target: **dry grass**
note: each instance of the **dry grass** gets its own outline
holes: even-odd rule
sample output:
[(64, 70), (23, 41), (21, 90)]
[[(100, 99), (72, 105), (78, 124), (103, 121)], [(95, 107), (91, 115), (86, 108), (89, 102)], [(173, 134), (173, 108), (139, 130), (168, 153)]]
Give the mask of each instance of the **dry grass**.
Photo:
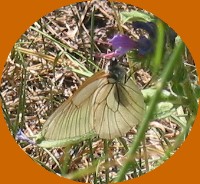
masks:
[[(51, 113), (77, 89), (81, 85), (84, 80), (98, 70), (105, 67), (105, 60), (99, 57), (92, 57), (96, 54), (109, 52), (110, 48), (103, 43), (119, 31), (119, 26), (115, 14), (124, 11), (136, 10), (139, 8), (120, 3), (114, 3), (116, 11), (114, 11), (110, 2), (103, 1), (96, 1), (79, 3), (66, 7), (54, 11), (39, 20), (22, 35), (13, 48), (5, 65), (1, 85), (1, 91), (4, 113), (9, 128), (14, 138), (19, 128), (28, 136), (36, 135), (40, 131), (43, 124)], [(109, 141), (105, 141), (98, 138), (81, 142), (64, 148), (43, 149), (35, 145), (28, 144), (22, 141), (17, 142), (26, 153), (37, 162), (50, 171), (60, 175), (84, 182), (97, 183), (105, 183), (114, 179), (126, 159), (126, 153), (133, 141), (137, 130), (134, 128), (122, 138)], [(167, 149), (171, 147), (187, 122), (190, 115), (190, 111), (186, 105), (175, 104), (172, 109), (160, 112), (155, 110), (155, 114), (154, 118), (151, 122), (149, 128), (141, 145), (126, 176), (126, 180), (140, 176), (155, 168), (161, 163)], [(150, 87), (148, 84), (152, 77), (150, 71), (138, 64), (136, 68), (135, 75), (137, 82), (141, 89)], [(196, 85), (197, 81), (197, 77), (194, 64), (189, 54), (185, 58), (186, 67), (193, 84)], [(131, 29), (129, 24), (121, 26), (124, 32), (132, 37), (137, 37), (137, 34)], [(91, 29), (91, 14), (94, 8), (94, 20), (93, 31)], [(171, 94), (170, 84), (165, 90)], [(80, 173), (80, 169), (86, 169)], [(154, 86), (153, 82), (150, 86)]]

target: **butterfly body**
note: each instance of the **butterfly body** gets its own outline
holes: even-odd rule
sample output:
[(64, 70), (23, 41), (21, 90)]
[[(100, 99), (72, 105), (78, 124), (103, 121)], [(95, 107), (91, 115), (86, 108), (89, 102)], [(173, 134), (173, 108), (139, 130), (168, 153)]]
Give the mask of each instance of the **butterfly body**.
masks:
[(107, 70), (98, 72), (88, 79), (74, 94), (74, 95), (64, 102), (46, 121), (41, 132), (42, 135), (46, 141), (62, 141), (85, 137), (90, 133), (95, 134), (104, 139), (111, 139), (125, 135), (130, 129), (142, 121), (142, 118), (144, 114), (145, 106), (142, 94), (135, 83), (132, 77), (127, 78), (125, 69), (113, 62), (108, 66)]

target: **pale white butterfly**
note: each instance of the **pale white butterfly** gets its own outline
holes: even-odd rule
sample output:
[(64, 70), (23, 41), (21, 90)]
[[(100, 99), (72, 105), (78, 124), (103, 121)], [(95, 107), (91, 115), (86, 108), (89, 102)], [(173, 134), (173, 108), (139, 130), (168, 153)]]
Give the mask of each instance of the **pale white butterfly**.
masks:
[(106, 70), (98, 72), (86, 80), (82, 86), (76, 91), (72, 97), (68, 99), (60, 106), (54, 112), (47, 120), (44, 124), (41, 134), (45, 141), (57, 143), (55, 144), (51, 144), (60, 146), (69, 140), (69, 141), (78, 140), (85, 137), (86, 138), (90, 135), (95, 134), (104, 139), (111, 139), (125, 135), (130, 129), (142, 121), (145, 110), (145, 105), (143, 96), (137, 85), (132, 77), (127, 77), (125, 69), (115, 60), (112, 60)]

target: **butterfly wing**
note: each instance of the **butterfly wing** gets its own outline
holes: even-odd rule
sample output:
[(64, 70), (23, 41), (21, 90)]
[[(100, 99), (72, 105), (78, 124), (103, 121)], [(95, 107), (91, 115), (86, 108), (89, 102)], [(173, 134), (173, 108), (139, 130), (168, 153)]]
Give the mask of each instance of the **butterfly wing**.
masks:
[(47, 120), (45, 123), (41, 132), (42, 137), (46, 140), (48, 141), (52, 141), (75, 140), (84, 137), (88, 134), (93, 132), (93, 116), (91, 112), (93, 107), (91, 104), (92, 102), (93, 95), (95, 91), (97, 88), (99, 82), (104, 75), (107, 75), (103, 72), (99, 72), (87, 80), (73, 96), (66, 101), (59, 107), (56, 110)]
[(101, 83), (94, 95), (95, 106), (94, 109), (94, 128), (99, 137), (106, 139), (110, 139), (122, 136), (126, 133), (133, 127), (142, 121), (143, 116), (145, 107), (143, 95), (131, 77), (125, 84), (121, 83), (110, 83), (106, 77), (103, 83)]
[[(131, 77), (125, 83), (121, 82), (117, 82), (111, 77), (109, 73), (101, 71), (91, 77), (75, 92), (73, 96), (66, 101), (48, 118), (43, 127), (41, 134), (45, 141), (40, 145), (44, 147), (53, 147), (62, 146), (69, 142), (78, 141), (86, 138), (91, 135), (98, 134), (100, 138), (110, 139), (122, 136), (141, 121), (144, 114), (145, 105), (142, 94)], [(110, 79), (113, 80), (111, 83)]]

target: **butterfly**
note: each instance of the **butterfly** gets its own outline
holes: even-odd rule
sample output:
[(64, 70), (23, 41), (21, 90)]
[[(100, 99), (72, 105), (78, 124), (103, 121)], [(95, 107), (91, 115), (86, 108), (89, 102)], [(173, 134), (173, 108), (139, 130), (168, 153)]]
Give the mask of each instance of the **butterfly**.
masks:
[(61, 142), (67, 140), (77, 140), (82, 137), (86, 137), (91, 134), (91, 135), (95, 134), (104, 139), (111, 139), (123, 136), (133, 127), (142, 121), (145, 110), (145, 105), (143, 96), (137, 85), (132, 77), (127, 77), (126, 70), (115, 60), (111, 60), (106, 70), (98, 72), (86, 80), (75, 93), (60, 106), (55, 111), (47, 120), (44, 124), (41, 133), (42, 137), (47, 141), (51, 142), (56, 141)]

